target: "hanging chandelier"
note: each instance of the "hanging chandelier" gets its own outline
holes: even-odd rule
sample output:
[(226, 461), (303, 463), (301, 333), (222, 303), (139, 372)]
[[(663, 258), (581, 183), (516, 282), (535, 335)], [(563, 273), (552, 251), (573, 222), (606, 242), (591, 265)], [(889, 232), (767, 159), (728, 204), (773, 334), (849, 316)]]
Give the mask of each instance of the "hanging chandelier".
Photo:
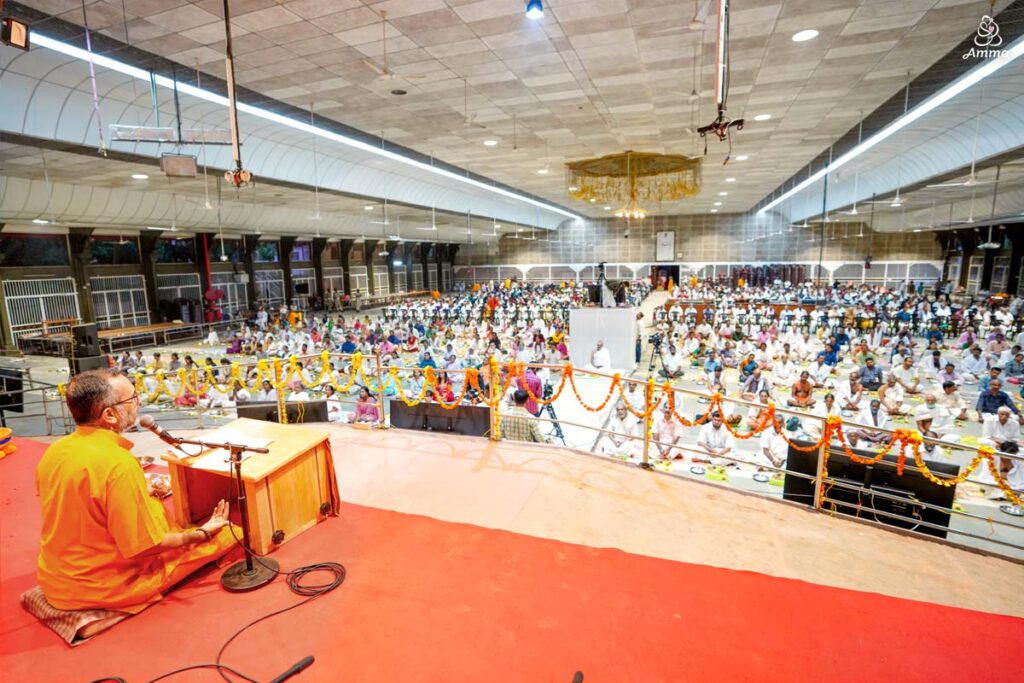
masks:
[(621, 207), (614, 212), (615, 217), (642, 220), (648, 213), (641, 202), (673, 201), (696, 196), (702, 186), (701, 159), (685, 156), (627, 151), (621, 153), (566, 163), (568, 195), (577, 200), (593, 203), (617, 204)]

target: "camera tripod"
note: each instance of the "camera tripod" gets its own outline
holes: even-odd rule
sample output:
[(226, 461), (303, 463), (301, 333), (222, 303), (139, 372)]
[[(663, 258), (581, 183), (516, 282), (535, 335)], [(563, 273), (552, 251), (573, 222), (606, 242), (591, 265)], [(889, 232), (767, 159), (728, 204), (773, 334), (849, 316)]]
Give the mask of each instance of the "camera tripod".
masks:
[[(567, 445), (564, 437), (564, 433), (554, 410), (553, 401), (544, 405), (541, 409), (539, 415), (547, 415), (551, 421), (552, 428), (548, 435), (557, 438), (562, 442), (563, 446)], [(549, 400), (553, 394), (553, 389), (549, 383), (544, 384), (543, 400)]]
[(653, 377), (657, 361), (661, 360), (662, 369), (664, 369), (664, 360), (662, 352), (662, 347), (663, 343), (661, 341), (653, 342), (653, 348), (651, 354), (651, 356), (647, 370), (647, 376), (649, 380), (652, 376)]

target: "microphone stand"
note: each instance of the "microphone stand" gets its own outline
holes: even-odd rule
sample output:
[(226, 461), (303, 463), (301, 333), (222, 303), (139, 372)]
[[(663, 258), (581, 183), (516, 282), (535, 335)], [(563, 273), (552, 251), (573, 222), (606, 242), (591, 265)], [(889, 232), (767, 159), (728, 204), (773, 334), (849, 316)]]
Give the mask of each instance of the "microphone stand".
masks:
[(226, 443), (218, 443), (201, 440), (175, 437), (179, 445), (184, 444), (197, 445), (207, 449), (226, 449), (230, 455), (229, 462), (234, 471), (234, 478), (237, 482), (237, 494), (236, 503), (239, 509), (243, 534), (243, 547), (246, 558), (230, 566), (221, 577), (221, 583), (224, 589), (230, 592), (245, 592), (259, 588), (271, 582), (279, 572), (279, 564), (276, 560), (264, 557), (257, 562), (253, 562), (253, 552), (251, 548), (249, 523), (244, 482), (241, 475), (242, 453), (247, 451), (253, 453), (266, 454), (270, 452), (268, 448)]

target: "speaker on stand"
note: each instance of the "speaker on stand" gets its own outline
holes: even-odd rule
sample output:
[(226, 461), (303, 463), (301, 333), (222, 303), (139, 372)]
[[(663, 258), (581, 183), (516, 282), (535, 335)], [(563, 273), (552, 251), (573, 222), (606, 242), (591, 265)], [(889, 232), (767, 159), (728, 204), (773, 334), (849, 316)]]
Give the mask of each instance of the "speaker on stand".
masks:
[(71, 333), (73, 350), (72, 357), (79, 357), (98, 356), (100, 353), (97, 324), (93, 323), (87, 324), (75, 325), (71, 327)]

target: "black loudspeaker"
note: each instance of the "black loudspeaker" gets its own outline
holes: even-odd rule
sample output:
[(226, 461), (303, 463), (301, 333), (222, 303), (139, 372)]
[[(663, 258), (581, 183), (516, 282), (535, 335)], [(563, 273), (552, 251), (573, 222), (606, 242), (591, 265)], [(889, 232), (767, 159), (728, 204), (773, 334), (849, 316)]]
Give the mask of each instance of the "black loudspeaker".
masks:
[(74, 348), (73, 356), (78, 357), (98, 356), (100, 353), (97, 325), (93, 323), (89, 324), (76, 325), (71, 327), (72, 341)]
[[(840, 513), (943, 538), (950, 523), (951, 515), (941, 508), (950, 509), (954, 501), (956, 486), (943, 487), (928, 480), (919, 472), (908, 468), (899, 474), (898, 455), (890, 455), (871, 465), (856, 463), (840, 449), (832, 447), (828, 462), (828, 484), (826, 506)], [(785, 476), (783, 494), (784, 499), (814, 506), (814, 482), (817, 466), (818, 450), (804, 451), (790, 446), (786, 468), (807, 477)], [(926, 460), (927, 466), (932, 472), (947, 478), (957, 477), (961, 466), (950, 463)], [(872, 452), (861, 449), (852, 450), (865, 459), (874, 456)]]
[(0, 368), (0, 414), (5, 410), (19, 413), (23, 413), (23, 374), (21, 370), (17, 369)]
[(108, 355), (94, 355), (92, 356), (76, 356), (68, 361), (72, 375), (91, 370), (109, 367)]
[(309, 286), (308, 282), (301, 282), (295, 284), (295, 293), (298, 295), (309, 295)]
[[(327, 400), (312, 400), (303, 402), (286, 402), (286, 411), (289, 424), (320, 422), (328, 422)], [(237, 410), (237, 417), (273, 422), (279, 422), (279, 412), (277, 403), (269, 402), (238, 403)]]
[(587, 284), (588, 296), (588, 302), (594, 304), (601, 304), (601, 286), (597, 284)]

